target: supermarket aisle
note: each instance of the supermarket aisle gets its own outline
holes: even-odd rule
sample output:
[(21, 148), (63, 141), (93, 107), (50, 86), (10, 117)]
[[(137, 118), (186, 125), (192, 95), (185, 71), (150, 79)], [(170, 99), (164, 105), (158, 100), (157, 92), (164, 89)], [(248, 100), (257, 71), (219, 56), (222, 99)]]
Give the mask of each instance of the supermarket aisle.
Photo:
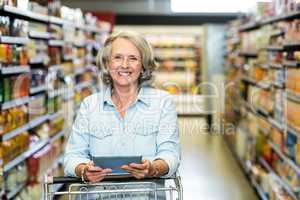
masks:
[(213, 135), (209, 135), (204, 132), (199, 131), (201, 124), (205, 123), (204, 119), (198, 118), (179, 118), (180, 129), (181, 133), (182, 151), (182, 164), (180, 168), (180, 172), (183, 180), (184, 195), (184, 199), (191, 200), (242, 200), (254, 200), (258, 199), (254, 191), (248, 183), (241, 170), (228, 149), (225, 142), (221, 136)]

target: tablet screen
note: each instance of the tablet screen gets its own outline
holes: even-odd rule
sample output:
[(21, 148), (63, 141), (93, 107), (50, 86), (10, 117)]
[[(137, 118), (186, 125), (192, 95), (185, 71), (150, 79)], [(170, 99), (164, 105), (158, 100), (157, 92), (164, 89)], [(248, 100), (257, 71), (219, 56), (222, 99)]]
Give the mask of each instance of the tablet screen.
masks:
[(113, 174), (128, 174), (128, 172), (124, 170), (123, 170), (119, 168), (123, 165), (127, 165), (131, 163), (133, 163), (140, 164), (142, 160), (142, 156), (93, 156), (92, 159), (95, 165), (100, 167), (103, 168), (111, 168)]

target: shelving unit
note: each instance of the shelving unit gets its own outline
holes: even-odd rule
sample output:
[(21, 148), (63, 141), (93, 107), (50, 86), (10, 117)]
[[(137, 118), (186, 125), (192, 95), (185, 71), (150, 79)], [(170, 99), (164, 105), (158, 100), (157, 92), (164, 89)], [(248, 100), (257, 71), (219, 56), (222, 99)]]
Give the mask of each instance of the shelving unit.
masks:
[(28, 96), (27, 96), (25, 97), (24, 97), (16, 99), (6, 102), (2, 103), (1, 106), (1, 110), (7, 110), (7, 109), (22, 105), (27, 104), (30, 100)]
[[(249, 175), (249, 181), (257, 192), (261, 199), (267, 199), (266, 194), (275, 196), (279, 194), (271, 190), (265, 190), (273, 182), (280, 191), (284, 197), (296, 200), (300, 198), (299, 188), (300, 182), (292, 182), (292, 180), (299, 180), (300, 170), (300, 164), (298, 156), (299, 152), (296, 150), (296, 146), (300, 144), (300, 129), (297, 125), (297, 120), (293, 118), (292, 111), (298, 109), (291, 107), (300, 103), (299, 95), (296, 88), (292, 88), (293, 84), (297, 85), (297, 70), (300, 65), (296, 57), (293, 58), (294, 52), (300, 50), (299, 42), (291, 38), (292, 33), (291, 24), (300, 16), (299, 12), (295, 12), (264, 20), (245, 24), (240, 20), (234, 21), (229, 25), (227, 39), (227, 52), (225, 64), (226, 78), (226, 82), (234, 82), (235, 87), (229, 89), (226, 94), (225, 113), (224, 120), (226, 124), (232, 124), (239, 129), (249, 130), (246, 137), (241, 137), (237, 131), (233, 134), (223, 136), (229, 141), (228, 144), (240, 157), (238, 158), (241, 162), (250, 161), (252, 164)], [(259, 178), (260, 182), (256, 181), (255, 177)], [(283, 26), (278, 26), (279, 22)], [(240, 66), (238, 69), (234, 66)], [(289, 102), (295, 102), (291, 105)], [(286, 169), (286, 173), (282, 172)]]
[(29, 38), (27, 37), (16, 37), (4, 36), (0, 36), (0, 41), (1, 43), (10, 44), (17, 44), (24, 45), (28, 43), (29, 42)]
[[(22, 124), (14, 125), (14, 129), (0, 129), (4, 131), (0, 138), (1, 145), (13, 145), (16, 139), (21, 144), (21, 138), (24, 146), (15, 146), (14, 151), (19, 151), (12, 158), (6, 159), (0, 158), (1, 161), (0, 166), (3, 172), (3, 180), (0, 181), (0, 191), (9, 199), (13, 199), (19, 195), (26, 199), (38, 199), (41, 197), (33, 196), (35, 192), (28, 194), (23, 189), (27, 187), (27, 182), (37, 176), (36, 182), (28, 184), (36, 185), (38, 182), (37, 189), (41, 190), (42, 174), (30, 174), (26, 182), (16, 184), (13, 190), (9, 191), (6, 187), (5, 181), (12, 176), (16, 175), (14, 170), (18, 167), (31, 169), (30, 162), (24, 162), (36, 158), (47, 160), (44, 164), (39, 162), (40, 173), (51, 173), (58, 172), (62, 175), (59, 165), (62, 161), (62, 155), (65, 143), (67, 137), (71, 128), (67, 126), (72, 123), (66, 120), (73, 120), (73, 115), (75, 108), (85, 96), (97, 91), (99, 85), (95, 68), (95, 54), (110, 31), (108, 26), (102, 26), (99, 21), (82, 18), (75, 21), (70, 21), (66, 19), (36, 13), (24, 10), (11, 6), (6, 5), (0, 8), (2, 15), (6, 15), (10, 18), (30, 22), (39, 22), (32, 27), (28, 27), (28, 32), (24, 33), (22, 37), (12, 36), (0, 36), (0, 43), (13, 46), (18, 45), (26, 50), (27, 61), (23, 60), (27, 64), (15, 64), (22, 61), (13, 60), (12, 64), (5, 62), (0, 65), (1, 76), (7, 79), (6, 85), (0, 84), (1, 94), (0, 93), (0, 126), (4, 126), (7, 123), (1, 121), (7, 119), (4, 115), (10, 113), (21, 115), (21, 110), (26, 112), (24, 120)], [(21, 91), (15, 91), (10, 87), (19, 76), (25, 76), (30, 78), (29, 85), (21, 83), (19, 85), (23, 87)], [(42, 31), (37, 28), (39, 24), (47, 27), (47, 31)], [(41, 132), (44, 127), (49, 128), (49, 133)], [(25, 136), (27, 146), (25, 149)], [(11, 94), (8, 95), (8, 87)], [(70, 111), (70, 105), (74, 110)], [(69, 16), (75, 13), (68, 13)], [(67, 94), (68, 98), (63, 99)], [(36, 192), (36, 194), (41, 194), (41, 192)], [(90, 24), (96, 22), (98, 24)], [(88, 88), (93, 87), (93, 90)], [(35, 142), (30, 143), (30, 140)]]
[(13, 66), (5, 67), (1, 68), (1, 73), (4, 74), (13, 74), (22, 73), (26, 73), (30, 72), (30, 66), (26, 65), (22, 65), (24, 66)]

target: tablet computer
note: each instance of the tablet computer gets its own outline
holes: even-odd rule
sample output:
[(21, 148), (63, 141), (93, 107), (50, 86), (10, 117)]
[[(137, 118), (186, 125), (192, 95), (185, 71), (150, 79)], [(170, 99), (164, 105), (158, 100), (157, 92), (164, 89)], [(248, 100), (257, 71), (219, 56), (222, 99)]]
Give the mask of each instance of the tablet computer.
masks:
[(142, 156), (92, 156), (92, 159), (96, 167), (97, 166), (103, 168), (108, 168), (112, 169), (112, 175), (123, 175), (130, 174), (126, 171), (119, 168), (123, 165), (127, 165), (131, 163), (133, 163), (140, 164), (142, 161)]

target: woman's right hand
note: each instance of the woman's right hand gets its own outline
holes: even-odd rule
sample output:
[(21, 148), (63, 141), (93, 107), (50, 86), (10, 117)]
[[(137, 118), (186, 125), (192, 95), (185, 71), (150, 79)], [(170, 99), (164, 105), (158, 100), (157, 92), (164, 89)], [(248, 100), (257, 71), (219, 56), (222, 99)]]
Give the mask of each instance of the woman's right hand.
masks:
[[(102, 181), (105, 177), (108, 174), (112, 172), (112, 170), (108, 168), (107, 169), (103, 169), (94, 165), (94, 164), (91, 160), (89, 163), (77, 165), (76, 169), (77, 167), (80, 174), (80, 178), (82, 173), (83, 173), (83, 177), (85, 181), (92, 183), (94, 183)], [(78, 172), (77, 175), (79, 175)]]

